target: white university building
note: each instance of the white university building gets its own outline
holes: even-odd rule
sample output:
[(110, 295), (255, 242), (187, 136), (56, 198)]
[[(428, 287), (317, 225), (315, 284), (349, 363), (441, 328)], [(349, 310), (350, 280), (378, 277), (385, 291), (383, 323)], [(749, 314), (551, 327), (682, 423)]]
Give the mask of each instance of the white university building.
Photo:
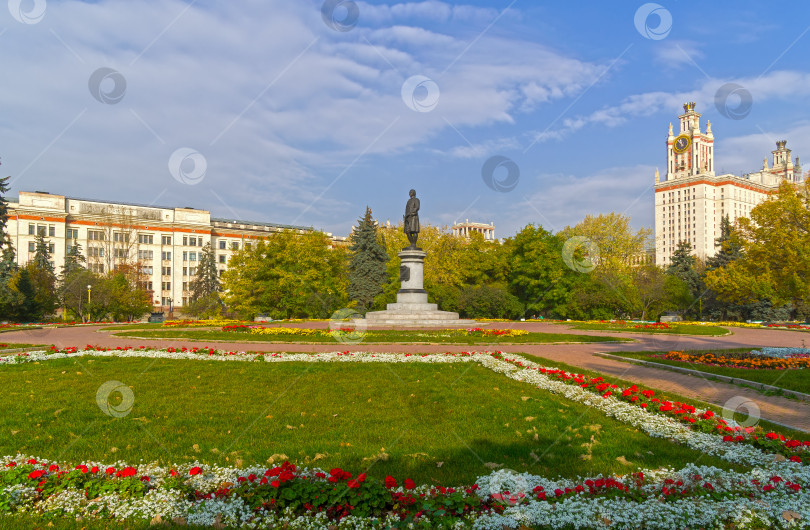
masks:
[[(190, 296), (189, 287), (206, 244), (211, 243), (219, 274), (227, 269), (230, 255), (286, 228), (302, 233), (314, 230), (308, 227), (214, 218), (205, 210), (120, 203), (74, 198), (42, 192), (20, 192), (17, 200), (10, 199), (8, 229), (18, 264), (23, 266), (34, 256), (36, 235), (44, 235), (56, 273), (60, 271), (69, 248), (79, 243), (82, 255), (86, 256), (88, 269), (98, 273), (106, 273), (123, 264), (137, 266), (143, 275), (142, 287), (152, 292), (153, 304), (167, 308), (187, 305)], [(328, 234), (333, 246), (345, 244), (345, 239)]]
[(705, 131), (701, 131), (700, 114), (695, 111), (695, 102), (684, 104), (684, 113), (679, 116), (679, 127), (676, 133), (670, 123), (666, 141), (667, 151), (666, 175), (662, 177), (657, 169), (655, 176), (655, 264), (667, 266), (680, 241), (688, 241), (692, 246), (694, 254), (702, 259), (716, 255), (715, 241), (721, 234), (721, 219), (728, 214), (732, 225), (738, 217), (749, 217), (752, 208), (776, 191), (782, 182), (798, 183), (803, 179), (798, 157), (793, 161), (785, 140), (778, 141), (772, 155), (771, 165), (765, 157), (762, 170), (738, 176), (732, 174), (716, 175), (714, 163), (714, 139), (710, 122), (706, 123)]

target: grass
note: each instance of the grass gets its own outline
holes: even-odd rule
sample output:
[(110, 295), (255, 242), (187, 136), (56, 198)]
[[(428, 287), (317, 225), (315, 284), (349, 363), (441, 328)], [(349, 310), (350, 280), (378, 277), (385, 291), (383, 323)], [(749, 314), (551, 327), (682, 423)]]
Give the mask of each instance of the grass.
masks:
[(635, 328), (634, 326), (641, 324), (625, 323), (626, 324), (611, 323), (582, 323), (570, 324), (562, 321), (561, 324), (569, 324), (572, 329), (585, 330), (610, 331), (615, 331), (639, 333), (664, 334), (685, 335), (714, 336), (719, 336), (728, 335), (729, 331), (723, 328), (716, 326), (712, 326), (688, 324), (669, 324), (672, 329), (651, 329)]
[[(498, 344), (527, 344), (583, 342), (624, 342), (632, 339), (612, 337), (531, 332), (525, 335), (509, 337), (505, 336), (457, 335), (446, 330), (368, 330), (363, 338), (363, 343), (407, 343), (481, 345)], [(279, 335), (268, 335), (229, 331), (190, 329), (165, 329), (157, 330), (116, 332), (115, 336), (156, 339), (187, 339), (203, 341), (287, 343), (313, 343), (338, 344), (339, 342), (329, 334), (321, 335), (294, 335), (295, 328), (290, 328), (294, 333)]]
[[(450, 485), (469, 483), (492, 470), (484, 464), (555, 477), (630, 472), (640, 468), (679, 467), (691, 461), (728, 468), (725, 462), (663, 439), (651, 438), (595, 410), (497, 374), (475, 364), (233, 363), (157, 359), (84, 358), (5, 366), (0, 369), (0, 384), (4, 389), (4, 413), (0, 418), (0, 454), (22, 453), (60, 461), (159, 461), (166, 463), (203, 462), (224, 465), (262, 464), (275, 455), (275, 460), (289, 459), (328, 469), (335, 466), (381, 478), (389, 474), (429, 484)], [(130, 413), (121, 419), (103, 414), (95, 400), (100, 385), (111, 380), (122, 381), (131, 388), (135, 399)], [(113, 391), (112, 404), (122, 396)]]
[(31, 344), (13, 343), (4, 343), (0, 342), (0, 353), (3, 350), (16, 349), (32, 347), (39, 346), (47, 347), (48, 346), (42, 345)]
[[(772, 369), (752, 369), (705, 365), (658, 358), (653, 356), (662, 352), (617, 352), (612, 354), (630, 358), (648, 361), (670, 366), (685, 368), (708, 374), (720, 375), (737, 379), (744, 379), (789, 390), (810, 394), (810, 375), (807, 370), (795, 369), (776, 370)], [(726, 352), (749, 352), (751, 348), (736, 349), (722, 350)], [(709, 350), (688, 350), (687, 353), (705, 353)]]
[[(649, 388), (636, 382), (634, 382), (608, 375), (549, 359), (533, 355), (521, 354), (546, 367), (553, 367), (567, 371), (592, 377), (602, 377), (604, 381), (624, 388), (634, 384), (642, 388)], [(669, 392), (665, 392), (652, 388), (656, 391), (656, 396), (663, 400), (677, 401), (700, 408), (709, 409), (718, 414), (722, 414), (723, 407)], [(810, 433), (790, 428), (760, 419), (758, 423), (763, 429), (783, 434), (788, 437), (801, 440), (810, 440)], [(611, 352), (611, 355), (639, 358), (646, 352)], [(750, 351), (750, 349), (730, 349), (724, 351)], [(741, 420), (746, 418), (734, 418)]]
[(162, 323), (137, 323), (135, 324), (129, 324), (115, 325), (101, 328), (100, 330), (103, 331), (131, 330), (135, 329), (139, 330), (144, 329), (167, 329), (162, 326)]

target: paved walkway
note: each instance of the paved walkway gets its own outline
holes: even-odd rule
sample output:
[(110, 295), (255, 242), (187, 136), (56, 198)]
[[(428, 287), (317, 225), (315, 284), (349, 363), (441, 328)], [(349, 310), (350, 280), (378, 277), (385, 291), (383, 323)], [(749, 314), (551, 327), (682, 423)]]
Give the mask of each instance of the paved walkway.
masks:
[[(481, 345), (476, 346), (393, 344), (382, 345), (361, 343), (356, 345), (312, 344), (229, 343), (205, 341), (196, 342), (182, 339), (162, 340), (115, 337), (111, 333), (98, 331), (102, 326), (46, 329), (0, 333), (0, 343), (52, 343), (61, 348), (71, 346), (83, 347), (88, 344), (107, 347), (125, 346), (180, 347), (209, 347), (229, 351), (278, 351), (311, 352), (350, 351), (420, 353), (498, 350), (542, 357), (637, 382), (650, 387), (723, 406), (730, 399), (740, 397), (753, 401), (759, 406), (762, 418), (810, 432), (810, 403), (773, 396), (765, 396), (753, 390), (682, 374), (606, 359), (593, 354), (597, 352), (638, 351), (668, 351), (682, 349), (725, 348), (775, 346), (803, 347), (810, 342), (810, 333), (781, 330), (738, 328), (728, 328), (733, 334), (721, 337), (691, 336), (676, 336), (572, 330), (566, 325), (533, 322), (528, 323), (493, 324), (489, 327), (508, 327), (548, 333), (581, 334), (628, 337), (636, 340), (631, 343), (620, 343)], [(309, 323), (290, 326), (327, 328), (328, 323)]]

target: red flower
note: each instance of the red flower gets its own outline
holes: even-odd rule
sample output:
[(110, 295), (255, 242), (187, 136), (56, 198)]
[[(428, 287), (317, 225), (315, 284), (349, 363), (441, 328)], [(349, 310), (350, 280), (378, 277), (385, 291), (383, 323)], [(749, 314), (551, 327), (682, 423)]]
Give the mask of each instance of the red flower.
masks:
[(37, 470), (28, 474), (28, 477), (35, 480), (40, 478), (41, 477), (47, 473), (43, 470)]
[(350, 480), (347, 482), (347, 486), (352, 489), (361, 487), (360, 486), (360, 482), (357, 480)]
[(14, 461), (11, 461), (5, 466), (11, 468), (16, 466), (18, 464)]
[(190, 475), (197, 475), (201, 473), (202, 471), (200, 467), (194, 466), (196, 467), (191, 468), (189, 472)]
[(98, 473), (99, 469), (98, 466), (93, 466), (90, 470), (92, 474)]
[(273, 487), (279, 488), (280, 484), (279, 480), (275, 480), (270, 483), (270, 485)]
[(108, 467), (105, 471), (105, 472), (107, 475), (111, 475), (115, 473), (116, 471), (117, 470), (113, 467)]
[(397, 486), (397, 481), (390, 475), (385, 478), (385, 487), (389, 489), (396, 488)]
[(404, 484), (405, 489), (410, 490), (414, 489), (415, 488), (415, 484), (413, 480), (411, 479), (405, 479)]

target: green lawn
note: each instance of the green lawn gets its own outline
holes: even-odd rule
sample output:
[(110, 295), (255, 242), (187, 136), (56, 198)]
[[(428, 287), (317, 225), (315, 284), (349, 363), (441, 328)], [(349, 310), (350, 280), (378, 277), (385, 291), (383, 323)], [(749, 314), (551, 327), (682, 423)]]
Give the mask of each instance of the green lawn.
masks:
[(25, 348), (37, 346), (48, 347), (50, 346), (48, 345), (23, 344), (21, 343), (4, 343), (0, 342), (0, 351), (5, 350)]
[(134, 324), (127, 324), (115, 325), (101, 328), (101, 331), (130, 330), (151, 329), (165, 329), (161, 323), (136, 323)]
[[(747, 369), (705, 365), (658, 358), (652, 356), (657, 352), (617, 352), (612, 354), (656, 363), (699, 371), (708, 374), (715, 374), (734, 378), (738, 378), (765, 384), (799, 392), (810, 394), (810, 374), (808, 370), (794, 369), (777, 370), (773, 369)], [(730, 352), (749, 352), (750, 348), (744, 349), (735, 349), (723, 350)], [(710, 350), (688, 350), (689, 353), (704, 353)]]
[(729, 330), (716, 326), (711, 326), (688, 324), (670, 324), (671, 329), (652, 329), (634, 328), (638, 324), (628, 323), (624, 324), (604, 323), (573, 323), (559, 322), (568, 325), (573, 329), (584, 330), (609, 331), (615, 331), (639, 333), (669, 334), (682, 335), (721, 336), (730, 334)]
[[(219, 465), (245, 465), (287, 458), (329, 469), (336, 466), (382, 478), (389, 474), (425, 483), (451, 485), (470, 482), (492, 470), (486, 464), (549, 476), (573, 476), (601, 473), (626, 473), (639, 468), (679, 467), (691, 461), (728, 468), (728, 463), (662, 439), (651, 438), (590, 408), (512, 380), (474, 364), (244, 363), (86, 357), (0, 367), (0, 384), (4, 389), (4, 413), (0, 418), (0, 454), (23, 453), (61, 461), (82, 460), (181, 463), (197, 460)], [(120, 419), (104, 415), (95, 400), (99, 386), (112, 379), (131, 387), (135, 401), (129, 414)], [(113, 405), (122, 396), (113, 391)]]
[[(631, 340), (626, 338), (582, 335), (560, 334), (531, 332), (525, 335), (509, 337), (505, 336), (487, 336), (483, 337), (479, 334), (469, 335), (451, 333), (444, 330), (368, 330), (363, 338), (362, 343), (425, 343), (482, 345), (497, 344), (526, 344), (549, 343), (590, 342), (618, 342)], [(228, 331), (192, 329), (161, 329), (156, 330), (115, 332), (115, 336), (124, 337), (171, 339), (188, 339), (204, 341), (294, 343), (312, 343), (339, 344), (331, 335), (298, 335), (294, 334), (274, 335), (267, 335)]]

